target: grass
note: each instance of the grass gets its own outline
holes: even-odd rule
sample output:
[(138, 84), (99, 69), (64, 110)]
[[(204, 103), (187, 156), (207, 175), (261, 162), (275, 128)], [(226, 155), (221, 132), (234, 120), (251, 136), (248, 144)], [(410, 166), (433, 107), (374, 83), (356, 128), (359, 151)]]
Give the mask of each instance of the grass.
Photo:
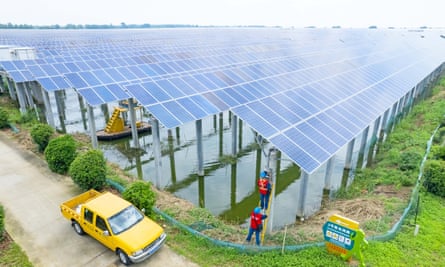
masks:
[(29, 261), (27, 256), (21, 249), (19, 245), (13, 242), (11, 242), (1, 250), (0, 251), (0, 266), (5, 267), (31, 267), (33, 266), (31, 262)]

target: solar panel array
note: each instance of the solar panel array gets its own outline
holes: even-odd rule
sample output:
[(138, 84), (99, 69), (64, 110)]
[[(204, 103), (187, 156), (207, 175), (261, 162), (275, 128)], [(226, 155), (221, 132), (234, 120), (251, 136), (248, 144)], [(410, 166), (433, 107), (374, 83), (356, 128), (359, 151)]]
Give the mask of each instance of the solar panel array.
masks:
[(313, 172), (444, 61), (443, 46), (445, 42), (438, 31), (430, 31), (421, 33), (395, 30), (283, 29), (196, 28), (192, 29), (80, 31), (25, 31), (0, 31), (0, 45), (34, 47), (39, 57), (33, 60), (0, 61), (0, 66), (15, 82), (36, 81), (47, 91), (75, 88), (91, 106), (95, 106), (133, 97), (167, 128), (173, 128), (221, 112), (231, 110), (256, 131), (287, 155), (308, 173)]

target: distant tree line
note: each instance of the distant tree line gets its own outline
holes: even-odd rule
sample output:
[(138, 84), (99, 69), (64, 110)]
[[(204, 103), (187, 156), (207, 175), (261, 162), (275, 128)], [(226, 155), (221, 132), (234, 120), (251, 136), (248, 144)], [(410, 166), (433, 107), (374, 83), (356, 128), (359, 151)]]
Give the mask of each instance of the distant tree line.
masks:
[(158, 24), (154, 25), (146, 23), (144, 24), (127, 24), (123, 22), (119, 25), (107, 24), (71, 24), (61, 25), (57, 24), (51, 25), (40, 25), (20, 24), (16, 24), (10, 23), (4, 24), (0, 23), (0, 29), (122, 29), (127, 28), (131, 29), (146, 28), (170, 28), (193, 27), (198, 27), (197, 25), (175, 24)]

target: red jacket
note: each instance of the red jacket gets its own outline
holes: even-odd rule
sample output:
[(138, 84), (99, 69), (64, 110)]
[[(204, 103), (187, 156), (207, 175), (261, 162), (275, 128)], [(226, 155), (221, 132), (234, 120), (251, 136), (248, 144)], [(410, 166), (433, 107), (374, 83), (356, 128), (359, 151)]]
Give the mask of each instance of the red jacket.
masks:
[(267, 179), (260, 178), (258, 181), (259, 190), (260, 194), (262, 194), (264, 195), (269, 193), (271, 186), (269, 180)]
[(260, 229), (261, 229), (262, 224), (262, 220), (266, 218), (267, 216), (260, 213), (257, 213), (257, 214), (252, 211), (250, 218), (250, 227), (255, 230)]

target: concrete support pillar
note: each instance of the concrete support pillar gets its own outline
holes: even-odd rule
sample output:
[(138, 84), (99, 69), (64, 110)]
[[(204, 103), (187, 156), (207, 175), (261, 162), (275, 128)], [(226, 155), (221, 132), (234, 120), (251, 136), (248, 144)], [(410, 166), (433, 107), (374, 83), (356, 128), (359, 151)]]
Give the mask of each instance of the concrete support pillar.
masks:
[(25, 94), (25, 92), (24, 88), (23, 83), (16, 83), (15, 86), (18, 99), (19, 105), (19, 109), (21, 113), (21, 114), (25, 114), (27, 109)]
[(237, 132), (238, 120), (237, 116), (233, 113), (231, 113), (232, 119), (231, 118), (232, 124), (231, 122), (232, 138), (232, 155), (235, 156), (236, 156), (237, 152)]
[(309, 178), (309, 174), (302, 170), (301, 176), (300, 178), (299, 199), (298, 203), (296, 216), (302, 221), (304, 221), (305, 217), (305, 206), (307, 195), (308, 187), (309, 183), (308, 182)]
[(269, 214), (267, 232), (269, 234), (272, 232), (273, 228), (273, 224), (275, 204), (275, 194), (277, 182), (277, 176), (278, 170), (277, 149), (273, 148), (269, 150), (268, 171), (270, 175), (270, 180), (273, 186), (272, 185), (271, 197), (270, 195)]
[(96, 134), (96, 129), (94, 117), (94, 111), (92, 106), (88, 105), (87, 107), (88, 111), (88, 122), (90, 130), (90, 135), (93, 148), (96, 149), (98, 148), (98, 140)]
[(45, 114), (46, 120), (49, 125), (54, 128), (56, 127), (50, 101), (49, 94), (48, 92), (41, 87), (43, 98), (44, 106), (45, 110)]
[(161, 188), (162, 162), (162, 157), (160, 140), (160, 136), (159, 123), (157, 119), (153, 118), (151, 120), (152, 132), (153, 142), (153, 146), (155, 162), (155, 172), (156, 178), (155, 176), (156, 185), (155, 183), (156, 188), (160, 189)]
[(139, 145), (138, 133), (136, 123), (135, 107), (136, 107), (135, 103), (133, 99), (134, 98), (129, 98), (128, 101), (128, 108), (129, 112), (131, 129), (133, 142), (133, 146), (136, 148), (137, 148), (141, 147)]
[(333, 155), (327, 162), (326, 170), (325, 175), (325, 179), (324, 188), (325, 190), (329, 190), (333, 189), (331, 188), (332, 180), (331, 182), (333, 170), (335, 165), (335, 159), (336, 155)]
[(197, 149), (198, 169), (198, 175), (200, 176), (204, 176), (203, 151), (202, 124), (202, 120), (197, 120), (195, 123), (196, 128), (197, 144)]

